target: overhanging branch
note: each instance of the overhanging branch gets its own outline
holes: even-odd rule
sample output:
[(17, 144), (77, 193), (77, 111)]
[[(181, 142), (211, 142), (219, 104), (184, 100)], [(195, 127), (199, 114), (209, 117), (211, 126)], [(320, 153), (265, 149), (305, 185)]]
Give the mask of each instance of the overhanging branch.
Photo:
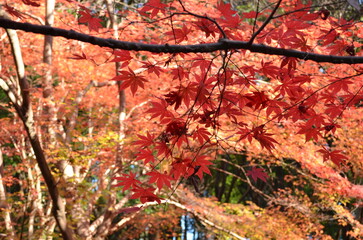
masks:
[(289, 49), (284, 49), (258, 44), (250, 44), (244, 41), (235, 41), (226, 39), (222, 39), (215, 43), (211, 43), (188, 45), (151, 44), (136, 42), (119, 41), (114, 39), (108, 39), (96, 37), (71, 30), (67, 30), (53, 27), (18, 22), (6, 19), (0, 19), (0, 27), (7, 29), (16, 29), (39, 34), (63, 37), (68, 39), (72, 39), (104, 47), (108, 47), (114, 49), (118, 49), (138, 51), (145, 51), (157, 53), (185, 53), (212, 52), (222, 50), (242, 49), (257, 53), (272, 55), (276, 55), (289, 57), (293, 57), (304, 60), (311, 60), (317, 62), (327, 62), (336, 64), (340, 64), (344, 63), (349, 64), (354, 64), (363, 63), (363, 57), (326, 55), (305, 52)]

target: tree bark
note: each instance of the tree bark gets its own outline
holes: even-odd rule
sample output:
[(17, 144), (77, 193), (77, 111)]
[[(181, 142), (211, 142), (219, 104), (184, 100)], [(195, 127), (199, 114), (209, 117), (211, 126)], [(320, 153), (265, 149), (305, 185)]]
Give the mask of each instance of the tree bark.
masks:
[[(53, 89), (52, 66), (52, 56), (53, 36), (45, 35), (44, 38), (43, 59), (43, 63), (47, 64), (47, 68), (44, 76), (43, 85), (43, 98), (46, 99), (43, 111), (43, 114), (46, 118), (48, 124), (44, 124), (42, 127), (47, 134), (48, 134), (50, 146), (56, 142), (55, 135), (55, 126), (57, 118), (56, 115), (54, 103)], [(46, 0), (45, 17), (45, 25), (51, 27), (54, 23), (55, 0)]]
[(245, 41), (237, 41), (226, 39), (221, 39), (217, 42), (213, 43), (209, 43), (189, 45), (150, 44), (135, 42), (120, 41), (113, 39), (106, 39), (80, 33), (73, 30), (68, 30), (26, 23), (22, 23), (0, 18), (0, 27), (11, 29), (16, 29), (39, 34), (57, 36), (89, 43), (103, 47), (108, 47), (114, 49), (118, 49), (140, 51), (146, 51), (156, 53), (192, 53), (213, 52), (223, 50), (233, 50), (241, 49), (248, 50), (252, 52), (279, 56), (292, 57), (304, 60), (311, 60), (317, 62), (327, 62), (337, 64), (352, 64), (363, 63), (363, 57), (355, 56), (348, 56), (326, 55), (299, 51), (291, 49), (286, 49), (259, 44), (251, 44)]
[(0, 210), (1, 214), (4, 219), (5, 227), (6, 231), (6, 235), (7, 239), (12, 240), (14, 239), (14, 230), (12, 226), (12, 222), (7, 201), (6, 194), (6, 190), (3, 181), (4, 177), (4, 165), (2, 151), (0, 147)]

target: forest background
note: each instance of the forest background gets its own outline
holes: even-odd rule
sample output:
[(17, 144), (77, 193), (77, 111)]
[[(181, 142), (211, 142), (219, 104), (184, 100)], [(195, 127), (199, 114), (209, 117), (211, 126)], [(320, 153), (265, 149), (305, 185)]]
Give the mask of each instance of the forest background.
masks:
[(353, 0), (286, 1), (282, 0), (228, 1), (162, 0), (139, 1), (89, 0), (16, 0), (2, 2), (0, 12), (0, 183), (0, 239), (187, 239), (288, 239), (363, 239), (362, 130), (363, 75), (361, 4)]

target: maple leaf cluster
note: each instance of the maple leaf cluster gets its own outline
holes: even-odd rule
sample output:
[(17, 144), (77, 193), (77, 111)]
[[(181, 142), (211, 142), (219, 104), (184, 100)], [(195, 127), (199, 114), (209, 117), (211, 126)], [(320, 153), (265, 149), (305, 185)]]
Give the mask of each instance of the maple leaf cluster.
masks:
[[(348, 161), (348, 157), (333, 145), (327, 147), (326, 138), (336, 135), (341, 127), (339, 123), (348, 109), (358, 107), (363, 99), (361, 79), (362, 75), (361, 66), (346, 67), (341, 71), (324, 63), (307, 62), (290, 56), (266, 55), (256, 54), (252, 47), (249, 51), (242, 49), (228, 49), (210, 53), (188, 53), (156, 54), (135, 52), (117, 49), (112, 51), (112, 57), (104, 62), (121, 63), (117, 75), (109, 79), (118, 82), (119, 91), (130, 90), (133, 98), (152, 98), (145, 112), (149, 129), (141, 129), (131, 147), (134, 159), (143, 163), (149, 170), (143, 175), (148, 177), (145, 182), (138, 180), (139, 175), (131, 172), (116, 178), (123, 189), (134, 192), (132, 198), (138, 198), (144, 203), (150, 201), (160, 201), (151, 185), (156, 184), (158, 190), (175, 187), (181, 179), (197, 176), (203, 180), (203, 173), (210, 174), (209, 168), (215, 156), (227, 150), (241, 152), (247, 148), (250, 152), (267, 150), (264, 155), (273, 155), (276, 148), (285, 138), (280, 136), (279, 132), (293, 125), (290, 135), (302, 135), (306, 143), (312, 141), (319, 147), (315, 152), (320, 153), (324, 162), (332, 163), (339, 167)], [(159, 0), (150, 0), (129, 15), (135, 19), (121, 23), (119, 28), (126, 32), (119, 39), (140, 42), (147, 41), (171, 47), (176, 44), (218, 43), (223, 39), (247, 42), (263, 44), (279, 49), (301, 51), (311, 54), (325, 54), (347, 56), (360, 56), (361, 43), (350, 38), (356, 30), (361, 37), (358, 26), (351, 21), (334, 19), (326, 9), (315, 9), (310, 2), (303, 5), (298, 1), (278, 1), (279, 13), (274, 15), (270, 7), (258, 12), (240, 13), (229, 4), (222, 1), (200, 2), (195, 5), (178, 1), (163, 2)], [(79, 4), (78, 24), (87, 24), (89, 32), (99, 32), (104, 27), (98, 13)], [(267, 181), (267, 173), (251, 164), (252, 168), (244, 177), (251, 176), (253, 180)], [(83, 51), (79, 54), (74, 54), (70, 59), (95, 61)], [(17, 10), (6, 4), (7, 11), (15, 17), (22, 18)], [(39, 6), (37, 1), (23, 0), (26, 5)], [(154, 31), (150, 31), (149, 22), (154, 23)], [(251, 19), (256, 23), (251, 26)], [(152, 94), (146, 93), (151, 88)]]
[[(314, 141), (322, 147), (317, 153), (322, 153), (324, 161), (330, 161), (340, 167), (348, 158), (339, 150), (327, 150), (324, 146), (324, 137), (335, 133), (340, 126), (337, 122), (346, 108), (352, 106), (358, 101), (359, 91), (354, 91), (354, 79), (360, 79), (361, 73), (353, 70), (329, 78), (330, 69), (318, 64), (310, 63), (303, 65), (299, 59), (291, 57), (264, 57), (262, 61), (259, 56), (243, 51), (219, 52), (213, 56), (201, 53), (193, 55), (175, 54), (163, 62), (159, 60), (152, 63), (153, 56), (140, 67), (160, 77), (164, 76), (174, 80), (176, 84), (171, 84), (165, 94), (150, 102), (150, 108), (145, 112), (154, 120), (161, 124), (153, 134), (138, 135), (139, 139), (135, 143), (138, 147), (136, 158), (151, 166), (149, 183), (155, 183), (160, 190), (163, 186), (172, 187), (171, 182), (183, 177), (187, 178), (194, 174), (202, 178), (202, 173), (209, 173), (208, 166), (212, 163), (200, 156), (210, 155), (210, 148), (230, 148), (233, 144), (235, 149), (243, 149), (248, 143), (252, 146), (256, 142), (271, 154), (280, 142), (270, 130), (276, 126), (283, 126), (288, 122), (295, 123), (297, 128), (295, 134), (305, 135), (305, 142)], [(282, 3), (281, 8), (290, 14), (273, 20), (273, 24), (266, 26), (255, 41), (283, 48), (289, 48), (304, 51), (327, 51), (331, 54), (354, 55), (350, 44), (343, 39), (336, 41), (339, 37), (338, 32), (342, 33), (352, 26), (350, 22), (339, 23), (330, 18), (326, 11), (293, 11), (301, 7)], [(257, 17), (252, 13), (241, 15), (229, 5), (220, 1), (214, 6), (216, 12), (209, 15), (189, 12), (187, 5), (177, 2), (172, 2), (167, 5), (158, 1), (149, 1), (139, 11), (144, 19), (158, 19), (167, 18), (171, 11), (180, 22), (164, 33), (167, 42), (179, 42), (214, 41), (219, 37), (241, 40), (248, 40), (250, 35), (246, 29), (246, 19)], [(113, 79), (122, 81), (122, 89), (130, 88), (133, 95), (153, 81), (129, 69)], [(247, 174), (255, 181), (259, 179), (266, 181), (267, 175), (262, 168), (253, 167)], [(168, 162), (169, 168), (165, 171), (157, 170), (162, 162)], [(125, 66), (132, 59), (127, 58), (115, 60)], [(185, 15), (196, 19), (191, 25), (185, 20)], [(308, 31), (317, 31), (315, 40)], [(162, 68), (161, 62), (167, 64), (169, 69)], [(258, 13), (268, 17), (269, 11)], [(310, 85), (317, 79), (322, 79), (315, 85)], [(192, 172), (198, 167), (196, 174)]]

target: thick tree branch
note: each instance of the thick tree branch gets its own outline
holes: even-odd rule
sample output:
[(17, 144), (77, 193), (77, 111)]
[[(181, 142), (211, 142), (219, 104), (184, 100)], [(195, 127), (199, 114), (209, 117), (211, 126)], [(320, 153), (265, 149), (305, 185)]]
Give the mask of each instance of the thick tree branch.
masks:
[(36, 25), (28, 23), (21, 23), (6, 19), (0, 19), (0, 27), (12, 29), (16, 29), (39, 34), (63, 37), (69, 39), (77, 40), (95, 45), (117, 49), (140, 51), (145, 51), (157, 53), (181, 53), (212, 52), (220, 50), (242, 49), (251, 51), (252, 52), (290, 57), (293, 57), (304, 60), (311, 60), (317, 62), (327, 62), (337, 64), (343, 64), (341, 63), (352, 64), (363, 63), (363, 57), (326, 55), (305, 52), (289, 49), (284, 49), (258, 44), (250, 44), (244, 41), (236, 41), (224, 39), (220, 39), (220, 41), (215, 43), (211, 43), (188, 45), (151, 44), (145, 44), (145, 43), (121, 41), (110, 39), (100, 38), (77, 32), (72, 30), (68, 30), (46, 26)]

